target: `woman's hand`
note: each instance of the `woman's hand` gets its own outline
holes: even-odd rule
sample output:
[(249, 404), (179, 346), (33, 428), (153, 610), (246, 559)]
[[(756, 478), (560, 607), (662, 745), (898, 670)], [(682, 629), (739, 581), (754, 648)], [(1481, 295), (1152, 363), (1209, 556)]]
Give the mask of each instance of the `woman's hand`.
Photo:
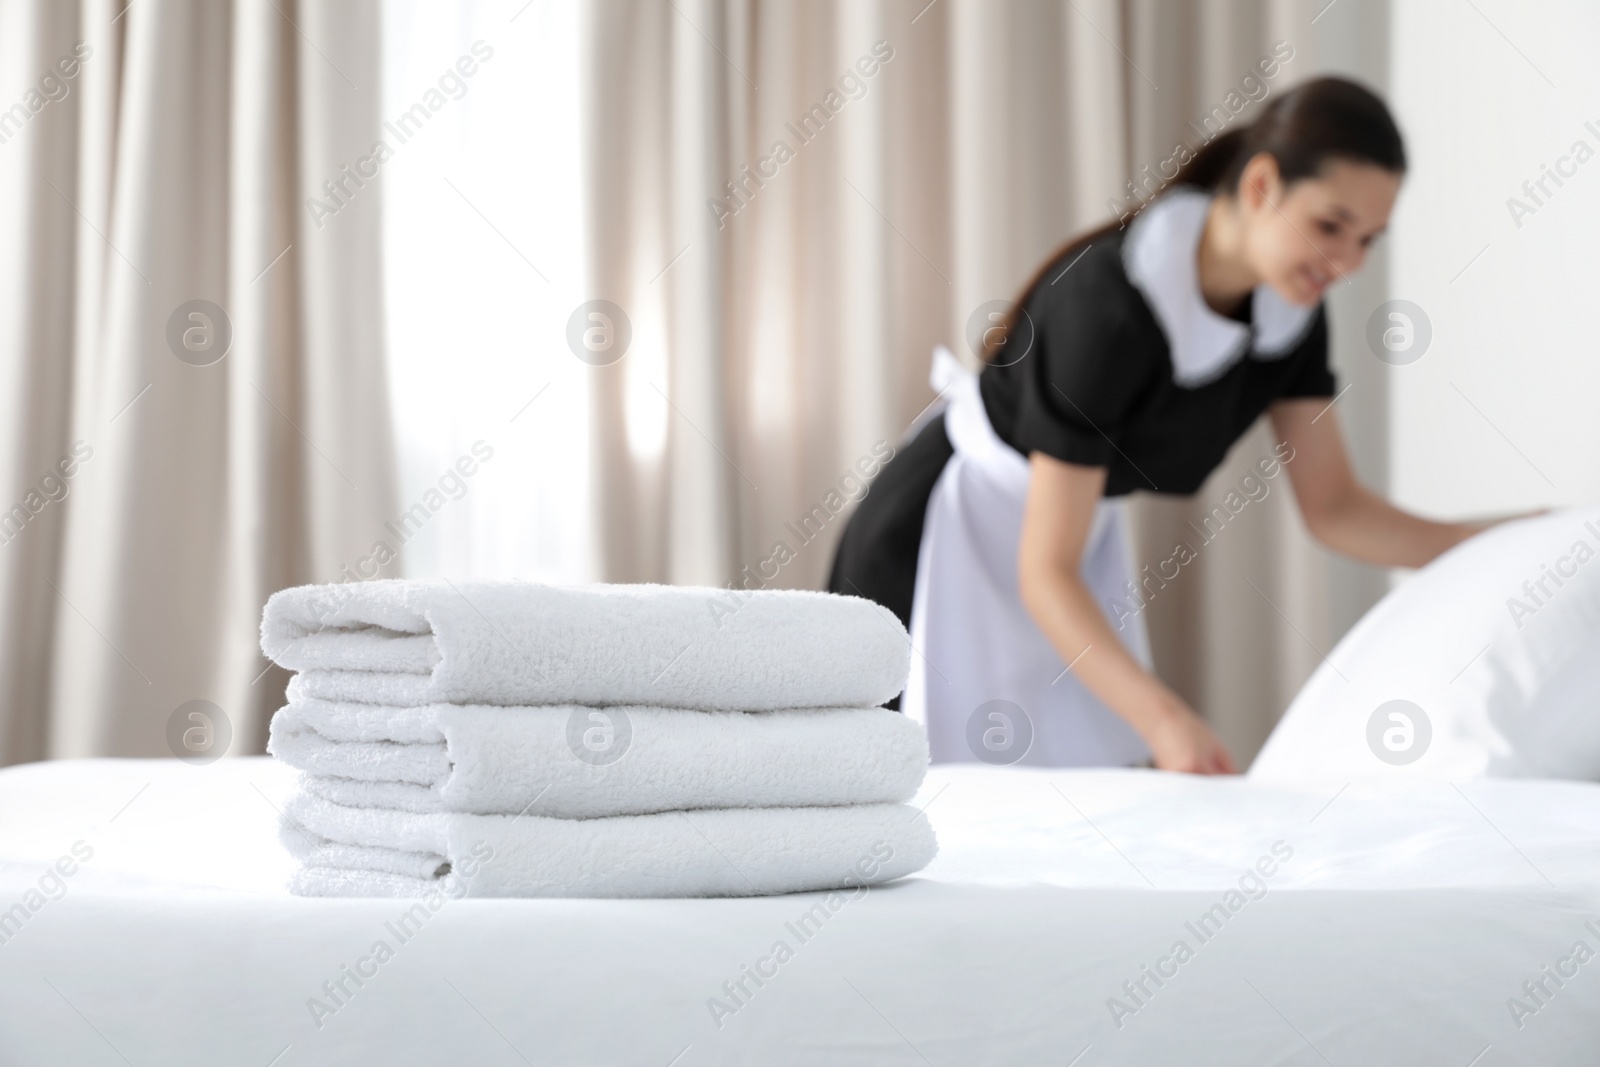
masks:
[(1179, 701), (1166, 709), (1155, 718), (1145, 738), (1152, 751), (1156, 767), (1162, 770), (1211, 775), (1238, 773), (1228, 751), (1209, 726), (1200, 716)]
[(1474, 535), (1504, 523), (1542, 517), (1552, 513), (1552, 508), (1544, 507), (1529, 511), (1469, 520), (1462, 523)]

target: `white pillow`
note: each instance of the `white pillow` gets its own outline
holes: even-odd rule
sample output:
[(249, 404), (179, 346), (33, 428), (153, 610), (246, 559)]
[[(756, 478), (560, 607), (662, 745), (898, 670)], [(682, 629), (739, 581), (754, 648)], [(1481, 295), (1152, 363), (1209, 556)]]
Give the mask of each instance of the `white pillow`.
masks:
[(1528, 777), (1600, 780), (1600, 508), (1561, 512), (1495, 527), (1447, 552), (1392, 591), (1348, 633), (1302, 689), (1248, 771), (1251, 778), (1269, 781), (1348, 780), (1407, 776), (1454, 780), (1488, 777)]

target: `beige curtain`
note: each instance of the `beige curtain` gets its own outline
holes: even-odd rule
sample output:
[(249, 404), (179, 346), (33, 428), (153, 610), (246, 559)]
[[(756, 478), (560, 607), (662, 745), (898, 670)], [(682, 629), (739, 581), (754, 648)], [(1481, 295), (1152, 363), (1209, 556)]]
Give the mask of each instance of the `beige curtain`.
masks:
[[(1383, 5), (1352, 0), (1332, 14), (1298, 2), (1170, 4), (1164, 0), (849, 0), (766, 3), (749, 0), (605, 0), (586, 7), (585, 119), (591, 297), (613, 301), (631, 318), (633, 341), (625, 359), (594, 369), (602, 568), (607, 579), (818, 586), (824, 579), (858, 462), (898, 436), (932, 397), (926, 381), (930, 348), (942, 341), (966, 357), (965, 320), (983, 301), (1009, 297), (1062, 239), (1115, 215), (1130, 182), (1200, 136), (1189, 124), (1260, 91), (1240, 84), (1283, 41), (1294, 54), (1265, 85), (1270, 92), (1338, 63), (1381, 81)], [(1343, 572), (1342, 593), (1330, 598), (1327, 560), (1303, 535), (1283, 477), (1266, 499), (1253, 504), (1147, 607), (1160, 672), (1215, 722), (1236, 754), (1247, 760), (1337, 633), (1382, 589), (1377, 575)], [(1155, 564), (1272, 443), (1259, 426), (1194, 500), (1141, 500), (1138, 560)], [(1367, 425), (1382, 425), (1382, 392), (1371, 384), (1348, 399)], [(1335, 333), (1350, 342), (1360, 335), (1336, 313)]]
[[(0, 210), (9, 225), (0, 260), (0, 509), (0, 671), (0, 763), (54, 756), (168, 756), (168, 719), (188, 700), (210, 700), (227, 717), (234, 752), (259, 751), (285, 680), (255, 649), (260, 608), (269, 592), (286, 585), (333, 578), (370, 549), (392, 511), (391, 439), (382, 353), (377, 184), (352, 179), (380, 133), (377, 5), (345, 0), (137, 0), (133, 3), (0, 0), (0, 67), (8, 95), (0, 126)], [(335, 210), (313, 213), (312, 196)]]

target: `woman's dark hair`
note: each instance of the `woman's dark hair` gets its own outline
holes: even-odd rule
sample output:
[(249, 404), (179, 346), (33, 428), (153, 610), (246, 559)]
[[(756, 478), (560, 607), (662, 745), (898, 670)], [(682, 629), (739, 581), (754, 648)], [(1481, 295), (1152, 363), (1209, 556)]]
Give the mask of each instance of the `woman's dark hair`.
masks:
[[(1188, 185), (1233, 196), (1245, 165), (1258, 154), (1266, 152), (1275, 158), (1281, 179), (1286, 185), (1317, 175), (1330, 160), (1342, 160), (1374, 165), (1397, 174), (1404, 174), (1407, 164), (1402, 135), (1383, 101), (1364, 86), (1339, 77), (1322, 77), (1305, 82), (1272, 99), (1253, 122), (1213, 137), (1179, 167), (1169, 186)], [(1008, 338), (1021, 307), (1047, 271), (1067, 253), (1110, 234), (1126, 223), (1125, 219), (1071, 239), (1051, 256), (1025, 287), (997, 331), (991, 331), (982, 355), (985, 363), (993, 362)]]
[(1324, 77), (1303, 83), (1270, 102), (1252, 124), (1221, 134), (1202, 147), (1177, 173), (1172, 183), (1192, 185), (1212, 190), (1234, 189), (1247, 162), (1262, 151), (1273, 156), (1285, 185), (1317, 174), (1331, 158), (1375, 165), (1397, 174), (1405, 172), (1407, 165), (1402, 136), (1383, 101), (1358, 83), (1335, 77)]

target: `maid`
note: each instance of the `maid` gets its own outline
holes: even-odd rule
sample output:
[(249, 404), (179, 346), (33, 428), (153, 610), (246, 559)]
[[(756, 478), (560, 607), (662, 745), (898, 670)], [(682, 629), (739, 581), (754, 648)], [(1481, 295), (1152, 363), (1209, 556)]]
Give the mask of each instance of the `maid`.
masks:
[(1123, 505), (1132, 491), (1193, 495), (1263, 411), (1268, 414), (1306, 526), (1326, 546), (1371, 565), (1419, 567), (1480, 528), (1433, 522), (1402, 512), (1356, 482), (1335, 417), (1323, 417), (1335, 397), (1323, 293), (1358, 270), (1387, 223), (1407, 164), (1400, 133), (1382, 101), (1351, 81), (1323, 77), (1283, 93), (1251, 125), (1214, 138), (1125, 229), (1108, 228), (1068, 243), (1045, 265), (986, 340), (982, 373), (966, 373), (946, 351), (937, 354), (932, 384), (948, 402), (880, 473), (841, 537), (829, 589), (870, 598), (895, 612), (908, 627), (916, 654), (902, 709), (927, 725), (934, 761), (982, 760), (1060, 766), (1153, 764), (1166, 770), (1234, 773), (1233, 760), (1203, 719), (1153, 674), (1142, 616), (1106, 611), (1142, 580), (1129, 549)]

